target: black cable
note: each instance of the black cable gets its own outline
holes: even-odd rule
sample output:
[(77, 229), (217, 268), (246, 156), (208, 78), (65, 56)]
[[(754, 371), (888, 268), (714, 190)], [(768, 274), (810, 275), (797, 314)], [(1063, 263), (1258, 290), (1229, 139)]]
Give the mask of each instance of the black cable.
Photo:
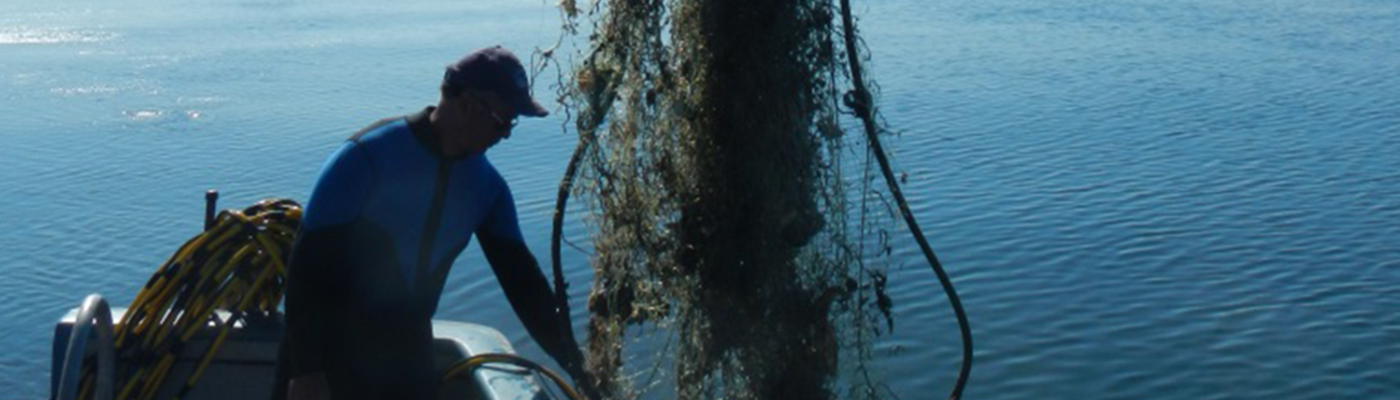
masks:
[(616, 86), (621, 79), (611, 79), (604, 84), (595, 86), (589, 94), (591, 99), (602, 99), (590, 103), (591, 108), (581, 115), (577, 125), (580, 133), (580, 138), (572, 155), (558, 189), (552, 224), (551, 255), (556, 299), (566, 311), (568, 306), (567, 283), (562, 272), (561, 249), (563, 222), (574, 180), (589, 147), (596, 138), (596, 129), (601, 126), (616, 97)]
[[(555, 300), (558, 308), (557, 319), (562, 327), (561, 334), (565, 341), (572, 339), (570, 310), (568, 294), (568, 283), (563, 273), (561, 249), (563, 222), (574, 180), (591, 143), (595, 140), (595, 130), (601, 125), (615, 98), (615, 82), (595, 87), (592, 98), (603, 97), (606, 101), (594, 102), (589, 112), (581, 115), (579, 121), (580, 137), (558, 189), (552, 224), (551, 245), (551, 259)], [(585, 382), (584, 388), (592, 396), (596, 396), (596, 391), (589, 389), (594, 386)], [(578, 365), (579, 369), (587, 371), (586, 360), (579, 360), (583, 365)], [(575, 379), (591, 379), (590, 377), (580, 376)]]
[[(560, 243), (562, 239), (563, 220), (573, 182), (587, 146), (587, 141), (581, 139), (574, 151), (558, 190), (552, 228), (551, 245), (551, 257), (555, 299), (562, 323), (569, 321), (568, 284), (564, 276), (562, 268)], [(566, 323), (565, 329), (572, 329)]]
[(866, 134), (881, 168), (882, 173), (905, 221), (931, 267), (937, 275), (947, 295), (958, 321), (963, 345), (963, 360), (960, 372), (949, 399), (954, 400), (961, 399), (962, 393), (970, 374), (973, 361), (973, 340), (969, 323), (960, 300), (949, 277), (926, 240), (904, 197), (892, 172), (886, 155), (878, 138), (878, 130), (873, 119), (871, 107), (871, 97), (863, 79), (855, 36), (855, 30), (850, 12), (850, 0), (840, 0), (844, 34), (854, 91), (848, 94), (845, 100), (863, 122)]

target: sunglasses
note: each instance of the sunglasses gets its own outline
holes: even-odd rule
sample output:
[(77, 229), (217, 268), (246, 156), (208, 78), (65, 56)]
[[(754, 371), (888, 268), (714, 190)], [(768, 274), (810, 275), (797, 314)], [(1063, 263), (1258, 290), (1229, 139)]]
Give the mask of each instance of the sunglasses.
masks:
[(504, 118), (493, 109), (487, 102), (473, 94), (470, 90), (464, 92), (469, 97), (481, 104), (481, 106), (487, 110), (489, 115), (493, 120), (495, 124), (494, 129), (499, 132), (504, 132), (514, 129), (518, 124), (518, 118), (511, 118), (508, 120)]

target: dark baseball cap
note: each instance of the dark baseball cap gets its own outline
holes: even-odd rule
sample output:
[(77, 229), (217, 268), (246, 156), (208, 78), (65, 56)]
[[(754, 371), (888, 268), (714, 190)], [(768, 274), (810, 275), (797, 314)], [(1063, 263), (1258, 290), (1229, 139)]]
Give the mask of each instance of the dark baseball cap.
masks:
[(469, 54), (447, 67), (443, 84), (473, 90), (493, 92), (503, 100), (521, 116), (542, 117), (547, 115), (548, 111), (532, 99), (526, 72), (519, 60), (512, 52), (498, 45), (478, 50)]

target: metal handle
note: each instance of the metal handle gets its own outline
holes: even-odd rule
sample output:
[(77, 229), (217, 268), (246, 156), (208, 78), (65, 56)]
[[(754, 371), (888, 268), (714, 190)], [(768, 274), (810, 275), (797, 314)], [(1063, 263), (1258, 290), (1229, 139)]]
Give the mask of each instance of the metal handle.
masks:
[(206, 192), (205, 196), (206, 204), (204, 220), (204, 230), (207, 231), (212, 228), (215, 222), (215, 212), (219, 195), (218, 191), (211, 189)]
[(96, 400), (112, 400), (114, 392), (114, 375), (115, 357), (113, 337), (113, 325), (111, 313), (108, 303), (98, 294), (91, 294), (86, 298), (78, 311), (65, 355), (62, 373), (59, 383), (57, 400), (73, 400), (77, 398), (78, 385), (82, 378), (82, 364), (92, 330), (96, 328), (98, 361), (96, 384)]

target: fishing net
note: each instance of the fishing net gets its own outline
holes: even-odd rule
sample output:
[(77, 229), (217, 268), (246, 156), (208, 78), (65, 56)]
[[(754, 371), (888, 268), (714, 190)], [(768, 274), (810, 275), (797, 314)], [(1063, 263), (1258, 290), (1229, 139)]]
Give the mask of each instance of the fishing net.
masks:
[(886, 398), (873, 367), (872, 338), (894, 327), (884, 281), (890, 208), (871, 187), (868, 158), (864, 168), (845, 166), (844, 159), (868, 149), (852, 147), (841, 127), (843, 92), (850, 87), (843, 59), (847, 50), (838, 36), (837, 7), (829, 0), (607, 0), (586, 5), (564, 0), (565, 31), (578, 33), (580, 24), (591, 24), (586, 49), (575, 55), (572, 72), (562, 75), (560, 91), (581, 141), (560, 194), (565, 199), (570, 189), (585, 200), (592, 229), (594, 281), (588, 304), (588, 370), (596, 376), (601, 391), (609, 398), (649, 397), (759, 399)]

